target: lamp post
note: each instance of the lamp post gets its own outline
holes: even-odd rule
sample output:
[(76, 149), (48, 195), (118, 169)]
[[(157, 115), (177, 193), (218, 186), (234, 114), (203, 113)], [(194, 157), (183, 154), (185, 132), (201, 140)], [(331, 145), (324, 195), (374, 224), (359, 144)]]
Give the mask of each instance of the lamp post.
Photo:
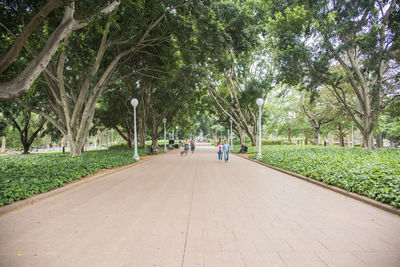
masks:
[(131, 105), (133, 106), (134, 110), (134, 159), (137, 161), (141, 160), (137, 152), (137, 138), (136, 115), (136, 108), (138, 104), (138, 100), (135, 98), (134, 97), (131, 101)]
[(231, 149), (233, 152), (233, 140), (232, 129), (233, 119), (231, 116), (230, 121), (230, 127), (231, 125), (230, 133), (231, 145)]
[(166, 125), (167, 119), (165, 118), (163, 119), (164, 127), (164, 151), (167, 152), (166, 143)]
[(353, 122), (352, 124), (352, 147), (354, 147), (354, 139), (353, 126)]
[(264, 102), (262, 98), (258, 98), (256, 101), (256, 103), (259, 107), (259, 121), (258, 125), (259, 129), (259, 151), (257, 157), (257, 159), (261, 159), (262, 158), (261, 149), (261, 120), (262, 112), (261, 114), (262, 110), (261, 111), (262, 107), (262, 106)]

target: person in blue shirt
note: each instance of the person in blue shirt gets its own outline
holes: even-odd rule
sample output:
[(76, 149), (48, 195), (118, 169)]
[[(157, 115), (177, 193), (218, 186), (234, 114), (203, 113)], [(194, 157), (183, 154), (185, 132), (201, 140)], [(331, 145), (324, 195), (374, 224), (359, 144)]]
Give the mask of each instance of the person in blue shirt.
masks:
[(229, 159), (230, 146), (228, 142), (225, 139), (222, 149), (223, 150), (225, 163), (227, 163)]

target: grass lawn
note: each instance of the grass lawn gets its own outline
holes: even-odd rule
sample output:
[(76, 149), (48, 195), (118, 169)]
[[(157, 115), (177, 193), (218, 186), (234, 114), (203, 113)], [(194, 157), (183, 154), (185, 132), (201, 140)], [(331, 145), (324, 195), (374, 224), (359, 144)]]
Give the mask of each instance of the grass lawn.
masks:
[[(319, 181), (342, 188), (347, 191), (357, 193), (390, 205), (400, 209), (400, 149), (383, 149), (371, 151), (360, 148), (350, 148), (307, 146), (291, 146), (263, 146), (262, 151), (263, 157), (261, 161), (270, 165), (294, 172)], [(249, 158), (256, 158), (258, 151), (256, 147), (250, 147), (248, 152), (254, 154)]]
[[(18, 200), (24, 199), (33, 195), (49, 191), (56, 188), (61, 187), (73, 181), (94, 173), (102, 169), (110, 169), (129, 164), (134, 163), (133, 154), (133, 150), (101, 150), (84, 152), (81, 157), (70, 157), (69, 153), (55, 153), (47, 154), (25, 155), (9, 156), (0, 158), (0, 206), (11, 203)], [(146, 155), (148, 151), (140, 150), (138, 152), (140, 156)]]

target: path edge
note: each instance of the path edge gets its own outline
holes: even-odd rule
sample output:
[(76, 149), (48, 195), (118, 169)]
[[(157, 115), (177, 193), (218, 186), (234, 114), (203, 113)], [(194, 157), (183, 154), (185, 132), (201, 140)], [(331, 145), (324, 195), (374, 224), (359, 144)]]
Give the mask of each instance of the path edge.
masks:
[(38, 194), (22, 200), (17, 201), (7, 205), (0, 207), (0, 216), (4, 215), (8, 213), (19, 209), (29, 205), (32, 205), (38, 202), (59, 194), (64, 192), (89, 183), (99, 180), (104, 177), (117, 172), (133, 167), (137, 166), (146, 161), (151, 160), (160, 156), (168, 154), (169, 150), (168, 152), (151, 156), (147, 158), (139, 160), (140, 161), (134, 163), (118, 167), (111, 169), (102, 169), (97, 172), (103, 172), (99, 174), (94, 173), (81, 178), (63, 186), (43, 193)]
[(302, 175), (273, 166), (259, 161), (255, 159), (251, 159), (247, 157), (237, 154), (231, 153), (237, 156), (246, 159), (253, 162), (264, 166), (278, 171), (287, 174), (291, 176), (308, 182), (343, 195), (362, 202), (366, 204), (370, 205), (374, 207), (391, 213), (395, 215), (400, 216), (400, 209), (397, 209), (389, 205), (367, 197), (354, 193), (350, 192), (335, 186), (329, 185), (311, 178), (306, 177)]

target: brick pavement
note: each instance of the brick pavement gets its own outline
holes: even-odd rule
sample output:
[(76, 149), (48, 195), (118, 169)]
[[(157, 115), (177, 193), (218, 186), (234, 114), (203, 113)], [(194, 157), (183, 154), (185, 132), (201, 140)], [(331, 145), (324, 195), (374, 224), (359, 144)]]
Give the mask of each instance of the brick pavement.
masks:
[(0, 266), (248, 266), (400, 266), (400, 217), (383, 211), (336, 193), (231, 155), (230, 163), (218, 162), (214, 149), (198, 146), (194, 156), (179, 156), (176, 151), (160, 156), (133, 167), (118, 172), (0, 216)]

